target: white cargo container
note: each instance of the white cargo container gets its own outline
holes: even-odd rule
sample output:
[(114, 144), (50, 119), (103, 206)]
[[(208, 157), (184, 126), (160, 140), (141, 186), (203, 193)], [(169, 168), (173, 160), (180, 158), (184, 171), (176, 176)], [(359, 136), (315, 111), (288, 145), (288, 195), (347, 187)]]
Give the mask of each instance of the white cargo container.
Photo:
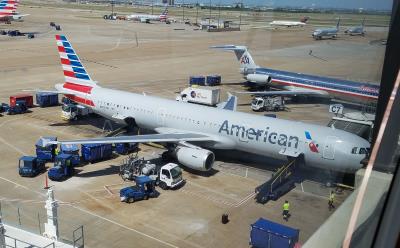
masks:
[(220, 101), (220, 90), (219, 88), (199, 87), (192, 87), (185, 88), (176, 98), (177, 101), (180, 101), (193, 103), (206, 105), (213, 106), (217, 105)]

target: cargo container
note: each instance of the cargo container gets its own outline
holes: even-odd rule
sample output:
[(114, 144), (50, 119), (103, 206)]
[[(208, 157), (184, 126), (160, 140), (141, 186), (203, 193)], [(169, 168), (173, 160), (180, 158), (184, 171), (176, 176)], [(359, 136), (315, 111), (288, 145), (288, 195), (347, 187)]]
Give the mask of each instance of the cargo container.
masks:
[(203, 76), (191, 76), (189, 80), (189, 84), (192, 85), (197, 85), (204, 86), (205, 84), (205, 80), (207, 79)]
[(43, 137), (38, 140), (35, 145), (36, 149), (36, 155), (38, 159), (48, 162), (50, 161), (54, 161), (55, 155), (55, 151), (57, 146), (53, 144), (45, 146), (43, 141), (45, 140), (48, 141), (56, 141), (57, 139), (57, 137)]
[(60, 149), (60, 153), (63, 154), (67, 154), (71, 155), (71, 162), (73, 166), (76, 166), (80, 164), (80, 158), (79, 149), (78, 145), (74, 144), (61, 144)]
[(124, 154), (128, 154), (137, 150), (138, 148), (138, 143), (116, 143), (114, 147), (115, 152), (122, 155)]
[(209, 86), (216, 86), (221, 84), (221, 76), (219, 75), (209, 75), (208, 77), (207, 75), (206, 81), (206, 85)]
[(33, 107), (33, 96), (29, 94), (20, 94), (16, 95), (10, 96), (10, 107), (15, 107), (18, 100), (19, 101), (24, 101), (27, 108), (29, 108)]
[(294, 248), (299, 238), (299, 230), (261, 218), (251, 225), (250, 238), (250, 245), (255, 248), (273, 248), (277, 247), (282, 248)]
[(104, 160), (111, 158), (112, 154), (112, 145), (110, 144), (82, 144), (81, 151), (83, 160), (87, 162), (93, 163), (94, 162)]
[(40, 92), (36, 94), (36, 104), (40, 106), (40, 107), (44, 107), (55, 106), (59, 104), (58, 99), (58, 94), (54, 93)]
[(213, 106), (217, 105), (220, 101), (220, 89), (216, 88), (198, 87), (189, 87), (185, 89), (176, 97), (176, 101), (180, 101), (194, 103), (206, 105)]

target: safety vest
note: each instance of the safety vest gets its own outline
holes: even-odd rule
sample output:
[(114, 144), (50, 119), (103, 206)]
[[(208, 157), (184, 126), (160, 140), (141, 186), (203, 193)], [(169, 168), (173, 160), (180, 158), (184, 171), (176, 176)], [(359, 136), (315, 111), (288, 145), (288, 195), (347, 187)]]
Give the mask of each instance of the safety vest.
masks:
[(333, 195), (331, 192), (329, 199), (329, 200), (333, 202), (335, 197), (335, 196), (334, 192)]
[(289, 208), (289, 203), (284, 203), (283, 206), (283, 210), (287, 210), (288, 212)]

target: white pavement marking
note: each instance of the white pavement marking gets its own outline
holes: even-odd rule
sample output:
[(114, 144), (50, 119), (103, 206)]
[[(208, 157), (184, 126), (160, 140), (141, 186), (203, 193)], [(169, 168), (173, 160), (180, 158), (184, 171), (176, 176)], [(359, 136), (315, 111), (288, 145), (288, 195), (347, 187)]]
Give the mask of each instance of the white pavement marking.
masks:
[(170, 247), (178, 248), (179, 247), (174, 245), (149, 235), (132, 228), (129, 227), (114, 221), (99, 215), (92, 212), (76, 206), (71, 205), (71, 207), (72, 207), (86, 213), (99, 218), (106, 221), (131, 231), (156, 241)]

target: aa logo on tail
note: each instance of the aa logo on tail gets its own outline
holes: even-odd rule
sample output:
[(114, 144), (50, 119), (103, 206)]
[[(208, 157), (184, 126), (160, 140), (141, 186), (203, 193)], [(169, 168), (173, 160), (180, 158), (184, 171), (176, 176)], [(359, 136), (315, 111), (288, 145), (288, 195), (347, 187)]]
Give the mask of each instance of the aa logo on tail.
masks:
[(305, 131), (305, 133), (306, 139), (310, 141), (309, 144), (309, 148), (311, 152), (319, 153), (318, 146), (318, 144), (317, 144), (312, 140), (311, 135), (308, 131)]
[(246, 55), (242, 56), (242, 57), (240, 61), (241, 64), (250, 64), (250, 60), (248, 56)]

